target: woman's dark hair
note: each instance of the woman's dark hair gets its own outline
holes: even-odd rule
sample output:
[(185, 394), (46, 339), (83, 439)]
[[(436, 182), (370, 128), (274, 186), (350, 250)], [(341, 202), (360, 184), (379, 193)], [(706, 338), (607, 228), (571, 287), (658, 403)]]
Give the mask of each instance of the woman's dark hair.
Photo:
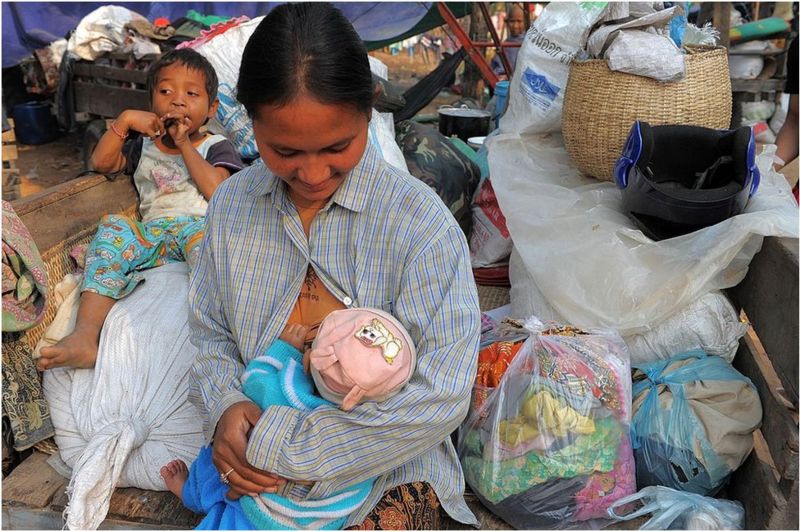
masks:
[(252, 119), (262, 105), (282, 106), (289, 103), (299, 94), (306, 92), (322, 104), (349, 104), (367, 114), (372, 106), (373, 83), (366, 49), (360, 37), (340, 10), (328, 3), (290, 3), (275, 7), (258, 26), (248, 41), (243, 53), (237, 87), (237, 97)]
[(209, 104), (215, 100), (217, 96), (218, 86), (218, 80), (216, 72), (214, 68), (206, 58), (195, 50), (188, 48), (172, 50), (164, 54), (149, 67), (147, 75), (147, 93), (151, 98), (157, 82), (159, 72), (166, 67), (176, 63), (184, 65), (187, 69), (201, 72), (205, 78), (205, 87), (209, 97)]

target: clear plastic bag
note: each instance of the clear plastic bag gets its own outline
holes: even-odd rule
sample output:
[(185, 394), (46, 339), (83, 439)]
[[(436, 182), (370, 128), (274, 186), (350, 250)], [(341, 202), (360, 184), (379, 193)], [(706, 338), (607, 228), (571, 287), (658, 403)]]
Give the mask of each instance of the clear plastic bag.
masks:
[(585, 528), (588, 520), (607, 518), (606, 510), (612, 502), (635, 491), (635, 473), (629, 434), (631, 388), (629, 360), (625, 344), (615, 332), (607, 330), (582, 331), (571, 327), (546, 326), (533, 317), (524, 325), (532, 333), (516, 354), (496, 387), (481, 390), (485, 395), (481, 403), (474, 406), (460, 431), (459, 453), (467, 482), (487, 508), (516, 528)]
[[(688, 492), (684, 492), (661, 486), (649, 486), (632, 495), (619, 499), (608, 508), (608, 516), (618, 521), (626, 521), (645, 515), (652, 514), (651, 518), (640, 527), (641, 530), (670, 530), (674, 529), (691, 530), (742, 530), (745, 523), (744, 509), (740, 502), (707, 497)], [(643, 505), (636, 510), (621, 515), (617, 512), (624, 507), (639, 500)]]
[(734, 287), (745, 277), (751, 259), (760, 249), (764, 236), (798, 237), (798, 208), (786, 179), (771, 169), (774, 147), (769, 146), (757, 158), (762, 183), (743, 213), (711, 226), (680, 237), (655, 242), (644, 236), (623, 212), (620, 191), (615, 184), (585, 178), (572, 166), (559, 134), (522, 136), (501, 134), (487, 139), (490, 168), (494, 190), (512, 239), (522, 261), (548, 303), (569, 322), (584, 327), (608, 327), (617, 329), (623, 336), (643, 333), (712, 290)]

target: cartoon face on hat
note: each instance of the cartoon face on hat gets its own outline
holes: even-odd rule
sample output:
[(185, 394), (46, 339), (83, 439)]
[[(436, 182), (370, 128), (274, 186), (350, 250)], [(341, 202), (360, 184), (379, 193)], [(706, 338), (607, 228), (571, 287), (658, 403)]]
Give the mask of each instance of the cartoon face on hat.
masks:
[(341, 406), (342, 410), (349, 410), (363, 400), (381, 401), (398, 392), (410, 379), (416, 364), (416, 351), (405, 328), (390, 314), (376, 309), (356, 308), (331, 312), (322, 323), (310, 351), (311, 374), (322, 397)]

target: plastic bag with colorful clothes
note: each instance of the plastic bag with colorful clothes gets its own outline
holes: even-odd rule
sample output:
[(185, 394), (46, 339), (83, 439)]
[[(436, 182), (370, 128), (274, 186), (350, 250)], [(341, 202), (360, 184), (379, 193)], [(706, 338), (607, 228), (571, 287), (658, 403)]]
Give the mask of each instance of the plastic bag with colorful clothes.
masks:
[[(523, 326), (530, 335), (523, 343), (497, 350), (500, 355), (482, 374), (479, 368), (472, 408), (460, 431), (459, 453), (467, 482), (486, 507), (517, 529), (544, 528), (552, 529), (585, 528), (589, 520), (608, 518), (607, 509), (615, 501), (636, 492), (634, 464), (629, 433), (631, 409), (630, 361), (625, 344), (616, 332), (603, 329), (582, 330), (568, 326), (545, 325), (531, 317)], [(498, 382), (488, 382), (497, 377), (498, 365), (508, 366)]]

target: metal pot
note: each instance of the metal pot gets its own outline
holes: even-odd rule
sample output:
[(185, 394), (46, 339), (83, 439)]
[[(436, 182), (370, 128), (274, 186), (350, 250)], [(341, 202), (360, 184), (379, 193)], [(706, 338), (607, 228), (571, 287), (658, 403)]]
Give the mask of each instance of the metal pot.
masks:
[(439, 108), (438, 112), (440, 133), (448, 137), (455, 135), (459, 137), (462, 141), (467, 142), (470, 137), (485, 136), (489, 133), (490, 116), (490, 112), (479, 109), (472, 109), (463, 104), (461, 107), (451, 107), (447, 106)]

